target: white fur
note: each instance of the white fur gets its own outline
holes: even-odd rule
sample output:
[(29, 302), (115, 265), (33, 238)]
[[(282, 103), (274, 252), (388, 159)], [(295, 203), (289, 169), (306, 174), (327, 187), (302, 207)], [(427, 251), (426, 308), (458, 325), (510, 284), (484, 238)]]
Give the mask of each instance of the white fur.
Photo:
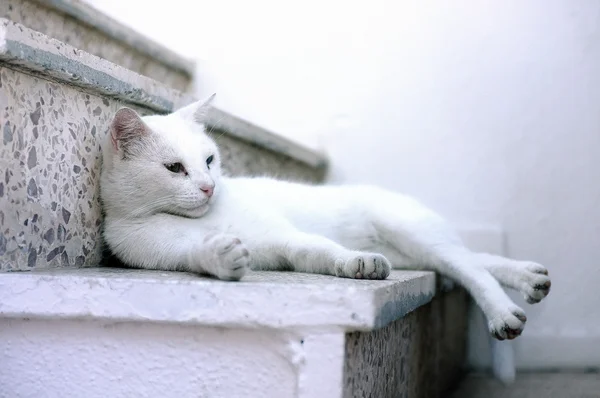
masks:
[[(546, 269), (537, 263), (516, 261), (501, 257), (468, 251), (444, 220), (412, 198), (371, 186), (312, 186), (264, 178), (229, 178), (221, 175), (220, 160), (216, 145), (205, 133), (201, 118), (209, 103), (191, 105), (168, 116), (131, 117), (131, 110), (120, 110), (115, 117), (110, 136), (104, 147), (104, 162), (101, 181), (101, 194), (106, 215), (104, 236), (109, 247), (116, 256), (129, 265), (150, 269), (183, 270), (212, 275), (223, 280), (240, 280), (248, 267), (259, 270), (291, 270), (355, 278), (385, 279), (392, 268), (433, 270), (458, 282), (466, 288), (486, 315), (490, 330), (498, 339), (513, 338), (521, 334), (526, 320), (523, 310), (513, 303), (500, 285), (519, 290), (531, 302), (538, 302), (548, 294), (550, 283)], [(165, 164), (181, 162), (189, 174), (176, 174), (166, 169)], [(210, 199), (199, 187), (214, 183), (214, 194)], [(211, 154), (215, 158), (209, 168), (205, 161)]]

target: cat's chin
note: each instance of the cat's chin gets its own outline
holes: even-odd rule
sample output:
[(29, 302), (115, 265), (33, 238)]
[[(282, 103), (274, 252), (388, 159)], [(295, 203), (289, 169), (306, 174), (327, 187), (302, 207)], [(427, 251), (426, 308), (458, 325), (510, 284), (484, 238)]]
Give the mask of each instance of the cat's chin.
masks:
[(203, 215), (207, 213), (210, 207), (208, 203), (204, 204), (194, 208), (183, 209), (164, 211), (164, 213), (179, 217), (192, 218), (199, 218), (203, 216)]
[(197, 218), (201, 217), (208, 212), (208, 211), (210, 207), (208, 203), (206, 203), (196, 208), (189, 210), (186, 211), (186, 216), (190, 218)]

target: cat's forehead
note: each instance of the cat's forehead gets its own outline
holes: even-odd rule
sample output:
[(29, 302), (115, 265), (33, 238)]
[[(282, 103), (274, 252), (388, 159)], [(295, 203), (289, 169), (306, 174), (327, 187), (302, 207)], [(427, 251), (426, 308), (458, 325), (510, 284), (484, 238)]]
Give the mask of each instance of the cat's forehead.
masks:
[(144, 121), (153, 132), (161, 137), (162, 142), (183, 155), (189, 152), (197, 154), (198, 151), (205, 152), (211, 152), (215, 150), (215, 146), (213, 142), (205, 133), (205, 129), (203, 125), (187, 121), (181, 118), (169, 115), (167, 116), (153, 116), (145, 117)]

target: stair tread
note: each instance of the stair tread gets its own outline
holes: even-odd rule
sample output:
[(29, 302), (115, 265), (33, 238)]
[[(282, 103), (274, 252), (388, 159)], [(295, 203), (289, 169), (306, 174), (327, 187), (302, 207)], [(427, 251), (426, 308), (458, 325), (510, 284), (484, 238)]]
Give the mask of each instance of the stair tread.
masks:
[[(126, 103), (139, 105), (160, 113), (167, 113), (195, 101), (192, 96), (171, 88), (157, 81), (76, 48), (19, 24), (4, 18), (0, 18), (0, 61), (54, 80), (120, 100)], [(263, 128), (248, 122), (214, 106), (209, 115), (208, 127), (222, 130), (238, 138), (287, 156), (317, 169), (326, 167), (328, 161), (324, 155)]]
[(242, 328), (268, 328), (281, 329), (309, 327), (350, 331), (378, 329), (431, 301), (435, 294), (436, 276), (431, 272), (393, 270), (388, 279), (381, 281), (342, 279), (330, 276), (284, 272), (251, 272), (239, 282), (225, 282), (187, 273), (125, 269), (103, 267), (75, 269), (71, 268), (36, 270), (28, 272), (12, 272), (0, 274), (0, 316), (17, 318), (92, 319), (115, 321), (154, 322)]
[(33, 0), (42, 5), (56, 10), (80, 21), (85, 24), (101, 31), (110, 37), (127, 44), (139, 51), (165, 64), (174, 69), (179, 70), (191, 76), (194, 74), (195, 63), (191, 60), (152, 40), (144, 35), (125, 25), (95, 8), (93, 5), (77, 0)]

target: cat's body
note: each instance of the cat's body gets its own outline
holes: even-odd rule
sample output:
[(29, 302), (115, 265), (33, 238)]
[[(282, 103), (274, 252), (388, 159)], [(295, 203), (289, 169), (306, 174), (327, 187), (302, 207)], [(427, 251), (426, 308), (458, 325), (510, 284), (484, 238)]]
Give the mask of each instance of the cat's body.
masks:
[(363, 186), (311, 186), (263, 178), (229, 178), (221, 176), (219, 155), (214, 143), (205, 133), (201, 120), (208, 103), (187, 107), (171, 115), (140, 118), (131, 110), (123, 109), (118, 112), (111, 128), (111, 141), (104, 148), (104, 162), (102, 174), (102, 197), (106, 214), (104, 235), (111, 251), (125, 263), (142, 268), (189, 271), (212, 275), (224, 280), (239, 280), (248, 268), (266, 270), (290, 270), (358, 278), (385, 279), (392, 268), (434, 270), (459, 282), (470, 292), (487, 317), (491, 332), (499, 339), (514, 338), (522, 332), (526, 319), (523, 311), (510, 300), (500, 285), (518, 290), (531, 302), (538, 302), (548, 294), (550, 282), (545, 268), (535, 263), (517, 261), (467, 250), (453, 231), (440, 217), (413, 199), (375, 187)]

